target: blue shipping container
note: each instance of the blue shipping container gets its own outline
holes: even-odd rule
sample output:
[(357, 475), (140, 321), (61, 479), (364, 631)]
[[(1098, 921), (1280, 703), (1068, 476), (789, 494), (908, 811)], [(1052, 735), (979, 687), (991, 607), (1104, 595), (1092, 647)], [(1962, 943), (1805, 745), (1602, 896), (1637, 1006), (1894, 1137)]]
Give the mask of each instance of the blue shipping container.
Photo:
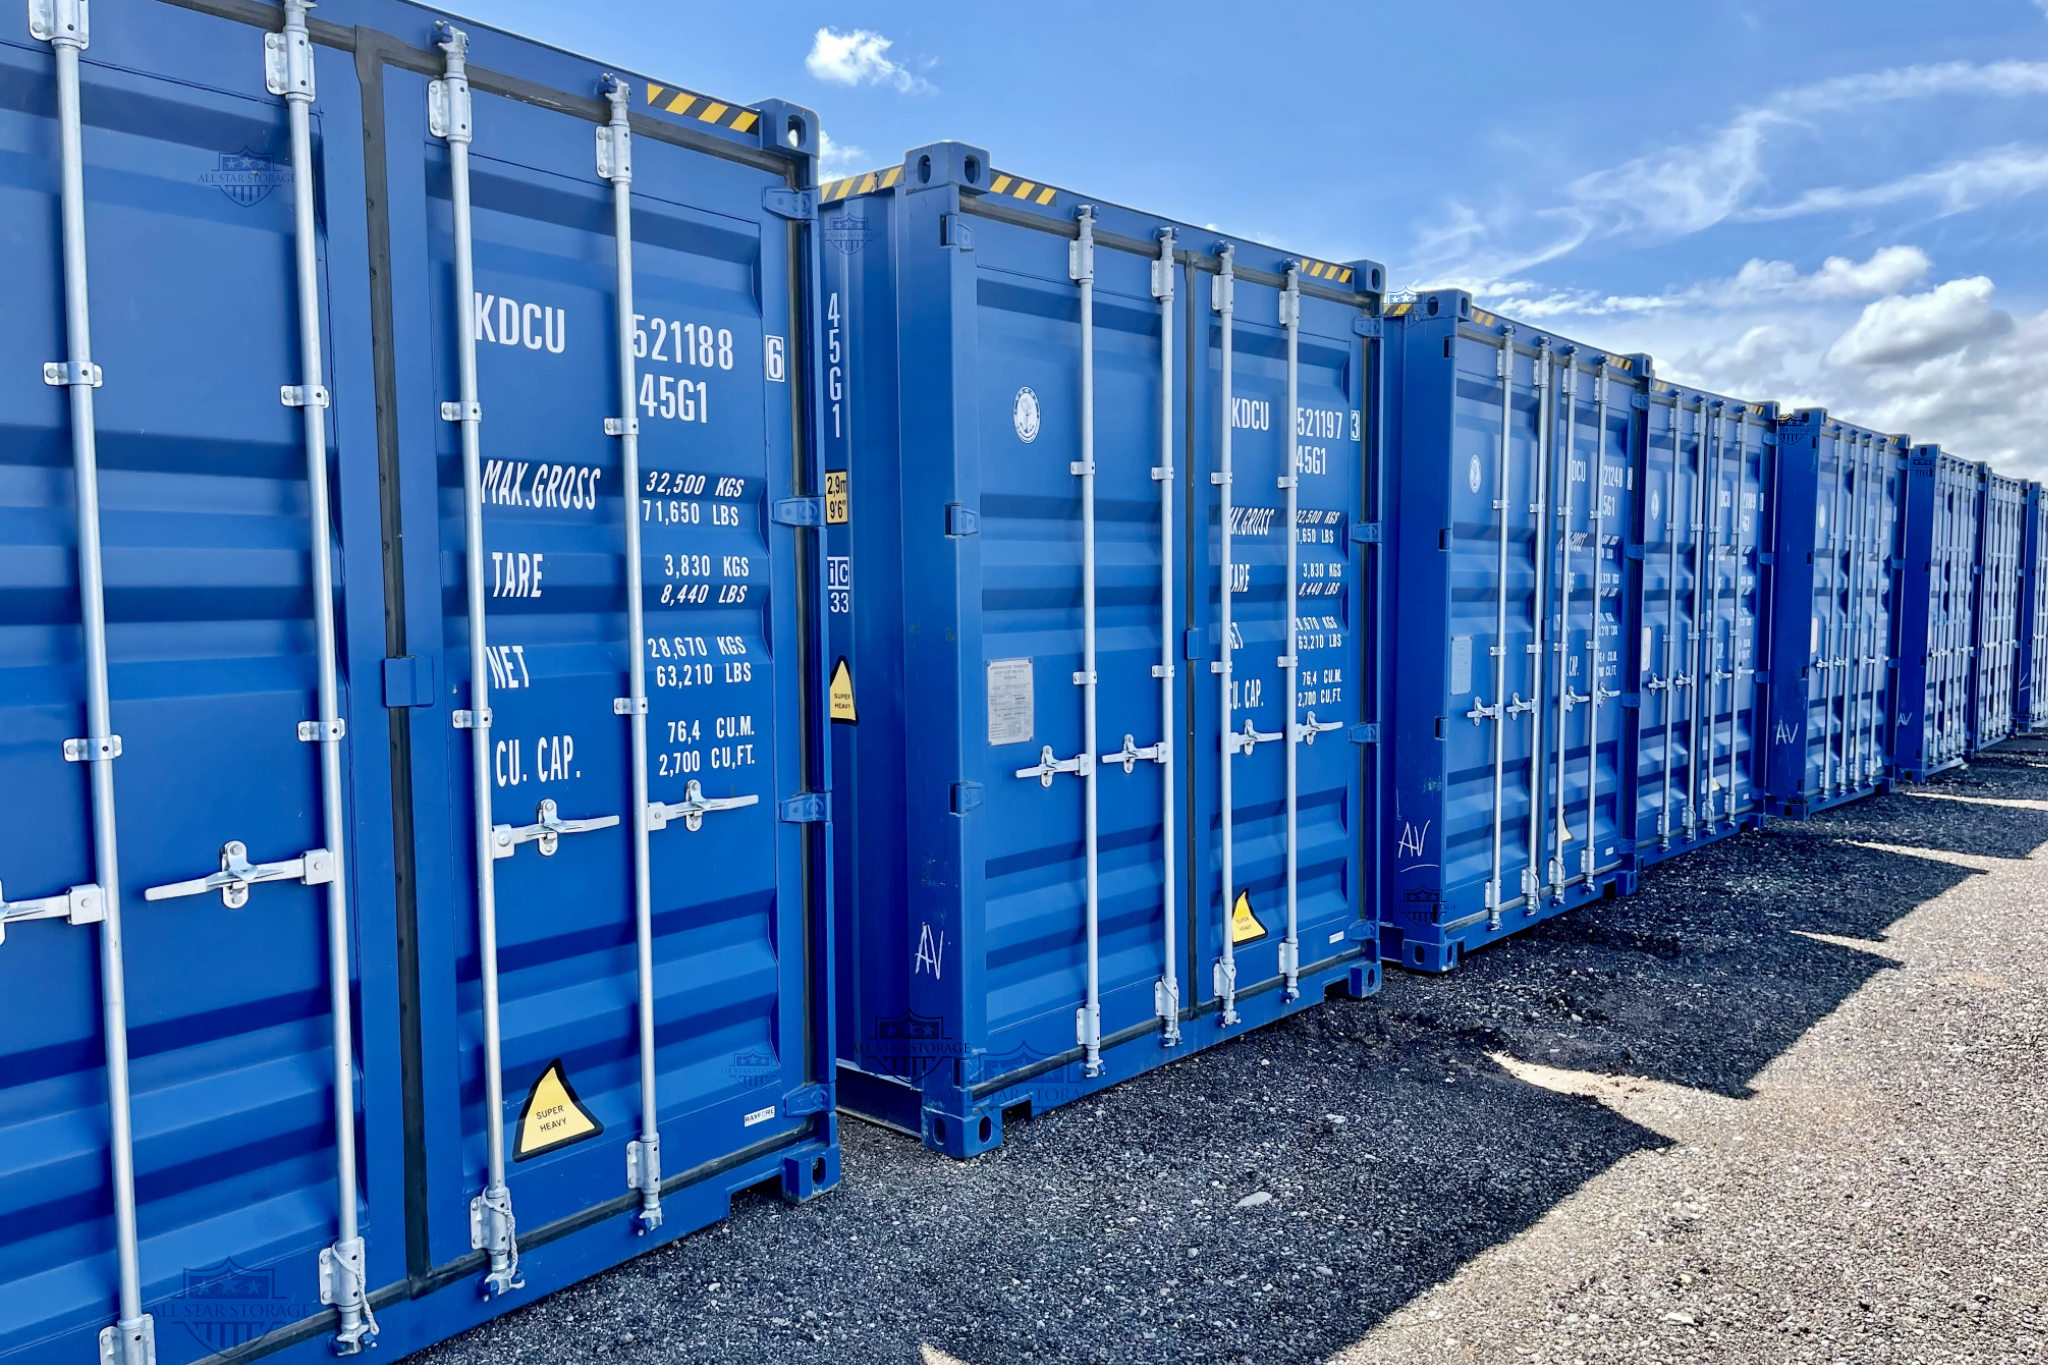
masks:
[(0, 46), (12, 164), (0, 202), (5, 297), (22, 302), (0, 371), (1, 572), (10, 677), (0, 729), (6, 906), (0, 974), (0, 1360), (101, 1357), (127, 1365), (360, 1347), (402, 1354), (725, 1215), (732, 1191), (766, 1181), (800, 1199), (838, 1178), (832, 1098), (822, 592), (814, 389), (807, 381), (817, 284), (807, 212), (816, 120), (795, 106), (726, 104), (481, 28), (461, 36), (427, 10), (389, 0), (334, 0), (317, 17), (225, 0), (101, 0), (55, 0)]
[(1639, 867), (1652, 864), (1763, 822), (1763, 638), (1771, 572), (1766, 501), (1776, 458), (1776, 405), (1754, 405), (1655, 380), (1648, 390), (1640, 497), (1639, 660), (1634, 683), (1640, 703), (1634, 837)]
[(841, 1105), (964, 1157), (1001, 1143), (1004, 1125), (1315, 1003), (1331, 988), (1367, 994), (1379, 979), (1368, 901), (1377, 647), (1375, 367), (1379, 266), (1317, 263), (994, 170), (982, 150), (947, 142), (912, 152), (903, 164), (824, 187), (826, 433), (837, 823)]
[(2040, 482), (2027, 483), (2019, 600), (2022, 620), (2018, 632), (2020, 650), (2016, 674), (2015, 730), (2025, 733), (2048, 728), (2048, 686), (2039, 681), (2048, 667), (2048, 491)]
[(1913, 446), (1909, 454), (1896, 589), (1898, 638), (1893, 651), (1900, 670), (1894, 703), (1892, 752), (1896, 775), (1917, 782), (1964, 761), (1968, 757), (1975, 605), (1975, 559), (1983, 510), (1983, 489), (1978, 467), (1926, 444)]
[(1647, 357), (1610, 354), (1477, 310), (1464, 292), (1434, 290), (1390, 311), (1387, 349), (1393, 570), (1387, 592), (1394, 611), (1393, 774), (1386, 825), (1388, 882), (1381, 909), (1383, 956), (1415, 969), (1448, 971), (1465, 952), (1633, 882), (1636, 718), (1627, 680), (1633, 632), (1632, 545)]
[(1770, 510), (1773, 594), (1768, 658), (1769, 736), (1767, 782), (1770, 813), (1796, 819), (1875, 792), (1890, 780), (1887, 717), (1892, 714), (1893, 570), (1906, 477), (1907, 437), (1886, 435), (1829, 418), (1823, 409), (1807, 409), (1780, 423)]
[(2013, 733), (2021, 614), (2022, 563), (2027, 515), (2027, 487), (2022, 481), (1996, 474), (1986, 465), (1978, 466), (1983, 509), (1976, 554), (1977, 605), (1974, 614), (1969, 750), (1974, 753), (2004, 740)]

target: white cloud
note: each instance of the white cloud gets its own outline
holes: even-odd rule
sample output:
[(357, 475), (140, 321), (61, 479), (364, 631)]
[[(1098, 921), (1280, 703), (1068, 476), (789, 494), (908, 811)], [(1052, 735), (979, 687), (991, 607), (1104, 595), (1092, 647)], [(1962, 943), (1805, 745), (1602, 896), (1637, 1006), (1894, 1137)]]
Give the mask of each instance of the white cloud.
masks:
[(816, 33), (813, 46), (806, 58), (806, 66), (813, 76), (823, 81), (850, 86), (869, 85), (889, 85), (904, 93), (930, 92), (934, 87), (922, 77), (886, 56), (893, 41), (867, 29), (855, 29), (843, 34), (822, 26)]
[(1925, 361), (1950, 354), (1983, 337), (2011, 329), (2011, 317), (1992, 308), (1993, 282), (1982, 275), (1946, 282), (1929, 292), (1912, 295), (1891, 295), (1867, 305), (1854, 325), (1835, 342), (1826, 356), (1830, 364), (1856, 366), (1891, 366)]
[(824, 130), (820, 128), (820, 176), (827, 179), (840, 177), (866, 168), (868, 155), (864, 149), (856, 145), (838, 143)]
[(1697, 295), (1738, 299), (1758, 299), (1772, 296), (1800, 300), (1850, 299), (1892, 294), (1921, 279), (1932, 268), (1932, 262), (1918, 246), (1893, 246), (1878, 249), (1861, 264), (1840, 256), (1830, 256), (1814, 274), (1802, 276), (1790, 262), (1751, 258), (1726, 285), (1709, 285), (1693, 292)]
[(2010, 145), (1940, 167), (1860, 189), (1829, 187), (1811, 190), (1784, 205), (1752, 207), (1737, 216), (1746, 221), (1767, 221), (1824, 212), (1873, 207), (1924, 199), (1933, 201), (1941, 215), (1960, 213), (1990, 203), (2021, 196), (2048, 187), (2048, 149)]
[[(1932, 266), (1915, 247), (1881, 249), (1862, 263), (1834, 259), (1807, 275), (1782, 262), (1752, 261), (1736, 278), (1750, 283), (1739, 291), (1732, 281), (1666, 292), (1655, 309), (1612, 309), (1605, 298), (1584, 296), (1591, 305), (1574, 311), (1568, 291), (1530, 294), (1554, 305), (1542, 321), (1592, 344), (1620, 352), (1647, 351), (1656, 357), (1657, 375), (1719, 393), (1779, 403), (1784, 410), (1822, 406), (1838, 417), (1883, 431), (1904, 433), (2025, 477), (2048, 478), (2048, 312), (2015, 317), (1997, 308), (1994, 281), (1971, 275), (1909, 293)], [(1879, 285), (1897, 286), (1872, 299)]]

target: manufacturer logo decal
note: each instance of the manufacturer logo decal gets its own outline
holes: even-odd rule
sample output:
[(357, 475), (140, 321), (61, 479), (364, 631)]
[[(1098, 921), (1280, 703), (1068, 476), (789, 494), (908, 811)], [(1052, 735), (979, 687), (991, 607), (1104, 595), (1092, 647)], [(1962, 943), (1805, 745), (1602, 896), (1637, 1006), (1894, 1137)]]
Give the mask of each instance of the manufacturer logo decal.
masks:
[(1649, 493), (1648, 504), (1648, 516), (1651, 521), (1656, 521), (1661, 513), (1661, 503), (1660, 494), (1654, 489)]
[(1020, 440), (1026, 443), (1033, 442), (1039, 433), (1041, 423), (1038, 397), (1030, 387), (1023, 387), (1018, 390), (1013, 407), (1013, 424)]
[(1482, 481), (1482, 467), (1479, 459), (1476, 455), (1471, 458), (1468, 468), (1468, 483), (1471, 491), (1477, 493), (1480, 489)]
[(244, 208), (251, 207), (268, 197), (275, 188), (291, 183), (290, 167), (279, 167), (269, 153), (257, 153), (245, 147), (239, 154), (221, 154), (217, 160), (217, 169), (200, 174), (199, 182), (218, 188), (229, 198)]

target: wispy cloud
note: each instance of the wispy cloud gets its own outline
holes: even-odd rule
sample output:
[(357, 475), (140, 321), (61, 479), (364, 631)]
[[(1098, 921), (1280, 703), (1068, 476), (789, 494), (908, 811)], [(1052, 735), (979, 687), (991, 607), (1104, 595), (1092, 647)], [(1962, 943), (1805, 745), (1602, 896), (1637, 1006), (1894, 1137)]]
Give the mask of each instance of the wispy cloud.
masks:
[(1737, 216), (1747, 221), (1767, 221), (1824, 212), (1871, 207), (1930, 199), (1942, 215), (1953, 214), (2048, 188), (2048, 149), (2009, 145), (1929, 171), (1916, 173), (1862, 189), (1831, 187), (1810, 190), (1784, 205), (1751, 208)]
[(927, 93), (935, 89), (928, 80), (887, 56), (893, 41), (871, 30), (855, 29), (843, 34), (822, 26), (816, 33), (813, 46), (806, 58), (806, 65), (811, 74), (822, 81), (849, 86), (886, 85), (905, 93)]
[(1929, 199), (1950, 213), (2048, 186), (2048, 150), (2017, 145), (1999, 148), (1875, 186), (1818, 188), (1777, 206), (1756, 203), (1770, 182), (1766, 166), (1771, 140), (1781, 133), (1870, 106), (1943, 97), (2010, 99), (2048, 97), (2048, 62), (2003, 61), (1987, 63), (1955, 61), (1849, 75), (1779, 92), (1757, 105), (1743, 109), (1701, 138), (1669, 146), (1572, 180), (1555, 203), (1530, 207), (1506, 200), (1485, 211), (1459, 200), (1445, 204), (1441, 219), (1420, 231), (1411, 256), (1423, 277), (1438, 285), (1452, 276), (1503, 278), (1556, 259), (1594, 240), (1621, 238), (1648, 244), (1688, 236), (1729, 220), (1765, 220)]

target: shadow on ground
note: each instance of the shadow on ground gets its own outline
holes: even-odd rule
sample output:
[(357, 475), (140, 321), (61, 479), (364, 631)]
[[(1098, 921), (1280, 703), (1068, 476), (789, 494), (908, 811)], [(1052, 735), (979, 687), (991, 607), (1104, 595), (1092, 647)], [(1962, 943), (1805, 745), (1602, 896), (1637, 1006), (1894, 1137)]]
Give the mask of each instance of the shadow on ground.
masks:
[[(915, 1361), (926, 1344), (967, 1362), (1308, 1362), (1358, 1339), (1391, 1311), (1533, 1223), (1595, 1174), (1665, 1140), (1593, 1102), (1516, 1082), (1486, 1056), (1499, 1051), (1561, 1068), (1629, 1073), (1741, 1097), (1757, 1072), (1888, 964), (1880, 945), (1891, 924), (1976, 871), (1865, 844), (2011, 859), (2048, 844), (2048, 814), (1899, 792), (1720, 843), (1647, 873), (1637, 897), (1594, 904), (1474, 955), (1446, 978), (1394, 972), (1377, 999), (1328, 1006), (1011, 1129), (1006, 1146), (969, 1164), (945, 1161), (898, 1134), (846, 1121), (843, 1186), (801, 1209), (742, 1194), (731, 1220), (435, 1349), (434, 1361)], [(1994, 758), (1937, 779), (1925, 793), (2011, 800), (2048, 798), (2048, 753)], [(1816, 934), (1871, 943), (1873, 951), (1813, 939)]]

